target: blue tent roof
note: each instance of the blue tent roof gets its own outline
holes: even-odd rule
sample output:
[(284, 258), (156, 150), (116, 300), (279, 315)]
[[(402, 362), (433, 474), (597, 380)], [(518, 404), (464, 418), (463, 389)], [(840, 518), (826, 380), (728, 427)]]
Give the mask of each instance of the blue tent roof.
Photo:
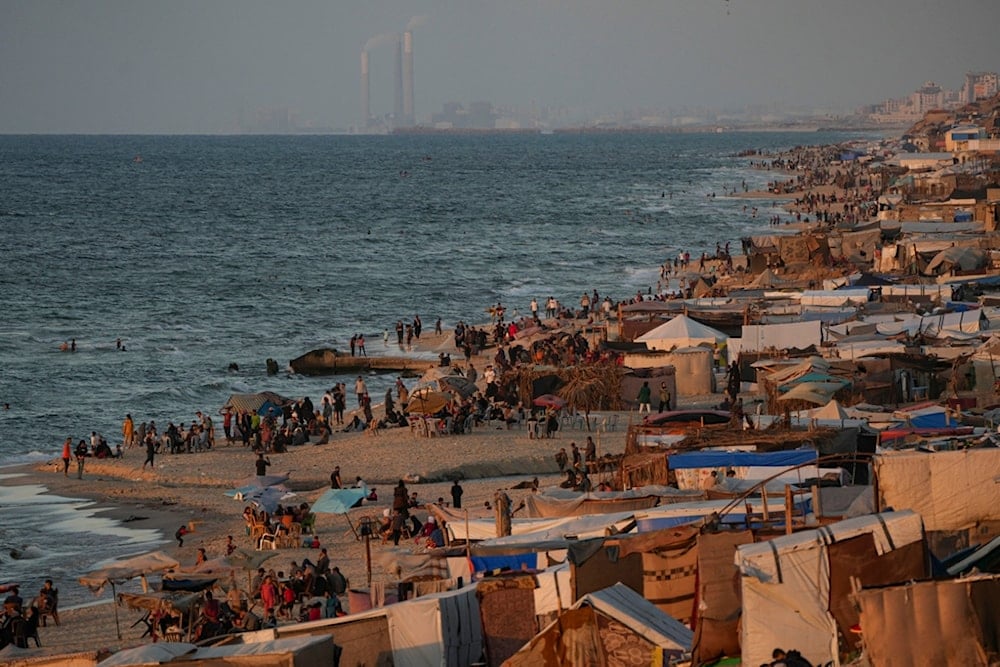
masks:
[(669, 468), (674, 469), (740, 467), (748, 466), (777, 467), (787, 468), (816, 461), (818, 457), (817, 450), (808, 450), (799, 449), (794, 450), (771, 452), (717, 451), (702, 451), (669, 455)]

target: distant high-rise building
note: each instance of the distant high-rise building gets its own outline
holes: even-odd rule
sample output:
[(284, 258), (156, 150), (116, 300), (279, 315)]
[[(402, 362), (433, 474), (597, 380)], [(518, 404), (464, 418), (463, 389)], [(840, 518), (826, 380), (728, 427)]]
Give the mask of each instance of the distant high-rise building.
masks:
[(404, 109), (403, 94), (404, 87), (403, 80), (403, 42), (402, 35), (397, 35), (395, 44), (396, 48), (394, 63), (394, 123), (398, 126), (403, 124)]
[(963, 90), (963, 97), (964, 101), (970, 103), (977, 100), (993, 96), (1000, 90), (1000, 75), (995, 72), (967, 72), (965, 79), (965, 84)]
[(414, 96), (413, 45), (413, 35), (412, 31), (405, 31), (403, 35), (402, 58), (402, 88), (403, 98), (402, 121), (405, 126), (415, 126)]
[(361, 56), (361, 128), (365, 129), (369, 127), (371, 118), (370, 111), (369, 74), (369, 63), (368, 52), (362, 49)]

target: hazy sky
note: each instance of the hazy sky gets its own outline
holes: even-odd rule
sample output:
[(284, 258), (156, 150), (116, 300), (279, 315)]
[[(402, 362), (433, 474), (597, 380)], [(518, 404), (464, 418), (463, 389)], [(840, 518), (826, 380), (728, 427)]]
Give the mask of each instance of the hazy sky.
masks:
[[(375, 35), (400, 32), (415, 15), (424, 18), (414, 32), (415, 108), (420, 121), (446, 102), (488, 100), (497, 104), (565, 106), (595, 114), (633, 108), (769, 104), (846, 109), (909, 93), (927, 79), (957, 89), (967, 70), (1000, 70), (1000, 0), (428, 0), (0, 0), (0, 132), (214, 132), (234, 130), (241, 116), (266, 107), (287, 107), (317, 126), (345, 128), (360, 122), (359, 51)], [(393, 45), (385, 43), (371, 48), (371, 103), (373, 116), (392, 112)]]

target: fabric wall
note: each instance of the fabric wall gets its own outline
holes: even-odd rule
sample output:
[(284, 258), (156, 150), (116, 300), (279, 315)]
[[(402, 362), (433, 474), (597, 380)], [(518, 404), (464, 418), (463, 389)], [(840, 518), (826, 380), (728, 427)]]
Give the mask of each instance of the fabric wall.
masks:
[(1000, 477), (1000, 450), (992, 448), (929, 453), (912, 451), (883, 453), (874, 457), (874, 469), (878, 480), (879, 498), (882, 507), (905, 507), (921, 514), (927, 531), (950, 531), (966, 529), (982, 522), (1000, 520), (1000, 484), (995, 483)]
[(483, 627), (483, 636), (487, 657), (487, 664), (495, 667), (500, 665), (534, 637), (538, 629), (535, 623), (534, 597), (535, 579), (533, 574), (483, 580), (476, 587)]
[(692, 664), (702, 664), (726, 655), (736, 655), (740, 651), (738, 627), (741, 610), (741, 603), (738, 571), (734, 564), (734, 554), (739, 545), (753, 542), (753, 534), (749, 531), (706, 533), (699, 536), (698, 571), (698, 616), (696, 622)]
[(861, 637), (850, 629), (860, 621), (858, 612), (850, 597), (853, 591), (852, 579), (867, 588), (892, 584), (910, 580), (919, 580), (929, 576), (929, 559), (924, 541), (915, 542), (879, 556), (871, 534), (867, 534), (829, 545), (828, 554), (830, 565), (830, 610), (838, 625), (843, 650), (860, 649)]
[(996, 602), (1000, 597), (1000, 576), (969, 580), (929, 581), (891, 587), (861, 590), (856, 596), (860, 609), (861, 625), (868, 658), (874, 665), (935, 665), (943, 667), (977, 667), (995, 664), (995, 658), (1000, 650), (1000, 616)]

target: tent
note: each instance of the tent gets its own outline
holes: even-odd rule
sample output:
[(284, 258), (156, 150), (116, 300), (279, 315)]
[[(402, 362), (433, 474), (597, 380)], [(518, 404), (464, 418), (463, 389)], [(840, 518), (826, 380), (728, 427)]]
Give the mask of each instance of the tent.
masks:
[(841, 421), (852, 418), (844, 409), (836, 399), (832, 399), (829, 403), (817, 409), (810, 412), (808, 416), (812, 419), (823, 420), (839, 420)]
[(840, 382), (804, 382), (796, 385), (777, 399), (779, 401), (788, 401), (799, 400), (818, 405), (824, 405), (831, 401), (834, 395), (846, 386)]
[(679, 315), (669, 321), (639, 336), (635, 341), (645, 343), (648, 349), (669, 351), (676, 348), (691, 347), (702, 345), (713, 347), (726, 342), (729, 338), (726, 334), (701, 323), (685, 315)]
[(739, 570), (743, 610), (740, 632), (741, 658), (744, 664), (755, 665), (769, 662), (774, 647), (795, 648), (811, 663), (839, 665), (838, 631), (842, 637), (853, 637), (850, 629), (858, 620), (849, 600), (852, 577), (865, 585), (883, 585), (926, 576), (927, 559), (921, 516), (908, 510), (859, 517), (758, 543), (742, 545), (736, 550), (735, 563)]
[(634, 664), (635, 656), (644, 656), (643, 664), (665, 664), (669, 658), (679, 657), (691, 650), (693, 634), (687, 627), (658, 609), (651, 603), (621, 582), (607, 588), (585, 595), (503, 664), (507, 667), (545, 665), (554, 667), (567, 664)]
[(937, 253), (926, 266), (923, 272), (926, 275), (935, 275), (945, 273), (954, 269), (968, 271), (974, 270), (982, 267), (986, 260), (986, 254), (983, 250), (973, 247), (951, 247)]
[(228, 409), (237, 412), (256, 413), (262, 415), (268, 414), (269, 409), (274, 408), (279, 415), (283, 406), (292, 401), (273, 392), (266, 391), (257, 393), (243, 394), (231, 394), (222, 408), (223, 412)]

